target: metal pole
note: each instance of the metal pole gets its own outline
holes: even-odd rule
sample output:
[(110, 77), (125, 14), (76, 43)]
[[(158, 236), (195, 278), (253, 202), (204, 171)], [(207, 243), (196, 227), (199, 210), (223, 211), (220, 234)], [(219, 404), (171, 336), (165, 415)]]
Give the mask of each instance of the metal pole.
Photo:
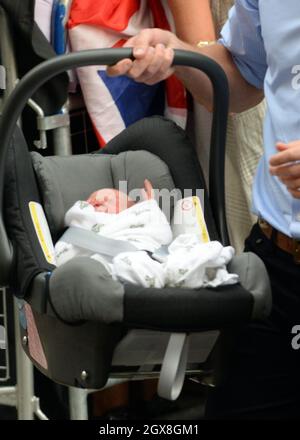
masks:
[[(60, 156), (67, 156), (72, 155), (72, 151), (71, 134), (70, 125), (65, 125), (63, 126), (54, 128), (53, 131), (53, 136), (54, 154)], [(68, 108), (69, 106), (67, 101), (63, 110), (63, 113), (68, 114), (69, 112)]]
[(15, 297), (14, 302), (14, 310), (15, 332), (16, 367), (17, 389), (17, 402), (18, 420), (34, 420), (34, 415), (33, 406), (32, 404), (34, 396), (33, 367), (32, 363), (26, 355), (21, 345), (21, 339), (19, 323), (19, 314), (18, 301)]
[(73, 420), (88, 420), (88, 412), (87, 397), (89, 393), (88, 390), (79, 388), (69, 387), (69, 399), (70, 415), (70, 419)]
[(1, 39), (1, 61), (4, 66), (6, 71), (6, 86), (4, 94), (4, 104), (15, 86), (17, 81), (17, 74), (16, 61), (14, 55), (13, 42), (11, 32), (6, 15), (2, 8), (0, 8), (0, 23), (1, 35), (6, 37)]

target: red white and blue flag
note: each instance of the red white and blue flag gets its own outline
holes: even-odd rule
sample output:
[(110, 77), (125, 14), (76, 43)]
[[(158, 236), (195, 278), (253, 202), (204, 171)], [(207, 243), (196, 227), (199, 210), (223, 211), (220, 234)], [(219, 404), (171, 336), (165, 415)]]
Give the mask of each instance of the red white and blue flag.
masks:
[[(95, 129), (100, 145), (104, 146), (109, 140), (119, 133), (126, 127), (141, 118), (155, 114), (161, 114), (173, 120), (183, 128), (185, 128), (187, 116), (186, 94), (182, 83), (174, 76), (159, 84), (153, 86), (137, 83), (124, 76), (113, 78), (106, 75), (106, 66), (92, 66), (77, 69), (78, 76), (86, 106)], [(173, 28), (172, 18), (164, 0), (73, 0), (68, 23), (70, 45), (72, 51), (101, 48), (120, 47), (132, 36), (136, 35), (139, 31), (145, 28), (158, 27), (169, 30)]]

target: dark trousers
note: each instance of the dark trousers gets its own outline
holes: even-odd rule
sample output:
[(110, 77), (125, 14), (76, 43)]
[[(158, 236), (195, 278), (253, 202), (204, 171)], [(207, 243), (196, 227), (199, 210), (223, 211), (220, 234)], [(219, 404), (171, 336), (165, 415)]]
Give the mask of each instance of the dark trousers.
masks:
[(294, 350), (291, 343), (294, 336), (291, 332), (293, 326), (300, 325), (300, 266), (294, 263), (293, 256), (276, 247), (273, 242), (265, 237), (256, 224), (245, 244), (245, 250), (254, 252), (264, 261), (270, 277), (272, 287), (273, 305), (271, 316), (266, 321), (254, 323), (243, 327), (237, 332), (233, 350), (230, 354), (228, 374), (221, 386), (209, 392), (206, 410), (206, 418), (216, 419), (295, 419), (300, 417), (300, 350)]

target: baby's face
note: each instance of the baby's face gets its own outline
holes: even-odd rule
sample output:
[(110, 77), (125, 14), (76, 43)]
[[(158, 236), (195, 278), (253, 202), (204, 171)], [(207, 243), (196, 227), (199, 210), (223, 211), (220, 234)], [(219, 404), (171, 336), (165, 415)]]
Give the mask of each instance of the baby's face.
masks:
[(91, 194), (87, 201), (87, 202), (91, 204), (97, 212), (102, 212), (107, 213), (116, 214), (126, 209), (135, 204), (135, 202), (131, 199), (124, 193), (120, 191), (113, 189), (101, 189)]

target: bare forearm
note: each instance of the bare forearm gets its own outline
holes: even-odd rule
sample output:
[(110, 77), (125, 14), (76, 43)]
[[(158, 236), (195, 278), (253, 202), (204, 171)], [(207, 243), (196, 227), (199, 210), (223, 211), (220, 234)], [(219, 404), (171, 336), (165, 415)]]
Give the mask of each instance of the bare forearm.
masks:
[[(263, 98), (263, 92), (252, 86), (243, 78), (235, 64), (230, 53), (225, 47), (220, 44), (216, 44), (205, 48), (197, 49), (187, 45), (180, 48), (190, 50), (192, 49), (215, 60), (223, 69), (228, 79), (230, 95), (230, 111), (237, 113), (244, 111), (258, 104)], [(205, 74), (195, 69), (182, 67), (176, 67), (175, 72), (178, 77), (182, 80), (185, 86), (195, 98), (199, 102), (209, 109), (211, 109), (213, 104), (213, 92), (211, 82)]]
[(136, 36), (127, 41), (125, 46), (133, 47), (134, 60), (125, 59), (107, 69), (108, 74), (113, 76), (122, 75), (128, 75), (136, 81), (151, 85), (163, 80), (167, 78), (175, 72), (195, 98), (209, 109), (213, 107), (213, 95), (211, 83), (205, 74), (193, 68), (183, 67), (172, 67), (174, 53), (172, 49), (180, 49), (192, 51), (196, 51), (210, 57), (220, 64), (227, 76), (229, 84), (230, 94), (230, 112), (241, 112), (254, 106), (262, 100), (263, 96), (263, 92), (255, 88), (245, 81), (235, 64), (230, 54), (222, 44), (216, 44), (208, 47), (199, 49), (178, 39), (173, 33), (159, 29), (147, 29), (142, 31)]
[[(176, 0), (168, 0), (169, 6), (173, 15), (175, 23), (177, 36), (183, 41), (175, 40), (170, 45), (182, 44), (189, 43), (186, 47), (187, 50), (191, 50), (198, 51), (212, 58), (221, 65), (227, 75), (230, 91), (230, 111), (235, 112), (240, 112), (256, 105), (262, 98), (262, 92), (252, 86), (244, 80), (232, 59), (231, 55), (222, 45), (218, 44), (204, 48), (199, 49), (195, 44), (201, 40), (215, 40), (215, 34), (209, 0)], [(212, 108), (212, 86), (207, 76), (193, 69), (176, 68), (176, 74), (184, 83), (186, 87), (197, 100), (208, 108)]]
[(216, 38), (210, 6), (209, 0), (189, 0), (188, 2), (185, 0), (167, 0), (174, 19), (176, 31), (176, 35), (182, 40), (191, 44), (196, 44), (201, 40), (215, 40)]

